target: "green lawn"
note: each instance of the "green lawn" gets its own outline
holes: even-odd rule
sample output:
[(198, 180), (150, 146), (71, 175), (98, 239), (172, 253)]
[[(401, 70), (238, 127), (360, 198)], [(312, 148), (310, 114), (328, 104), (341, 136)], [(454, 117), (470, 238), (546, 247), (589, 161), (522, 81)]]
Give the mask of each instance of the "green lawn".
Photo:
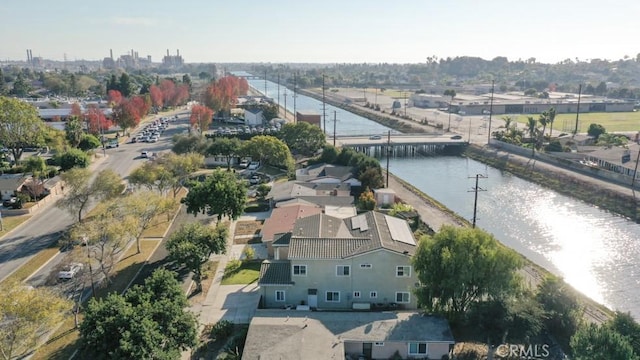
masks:
[(253, 260), (251, 261), (242, 261), (239, 267), (235, 268), (234, 267), (232, 262), (229, 263), (225, 269), (225, 273), (222, 280), (221, 285), (233, 285), (250, 284), (258, 280), (260, 272), (261, 260)]
[[(631, 132), (640, 131), (640, 112), (621, 112), (617, 113), (583, 113), (579, 114), (579, 133), (586, 133), (590, 124), (594, 123), (602, 125), (608, 132)], [(553, 127), (554, 129), (554, 135), (558, 130), (558, 134), (562, 132), (572, 132), (575, 127), (576, 113), (572, 114), (558, 114), (555, 119)], [(538, 119), (539, 114), (532, 114), (530, 115), (519, 115), (515, 118), (518, 123), (526, 124), (528, 116)]]

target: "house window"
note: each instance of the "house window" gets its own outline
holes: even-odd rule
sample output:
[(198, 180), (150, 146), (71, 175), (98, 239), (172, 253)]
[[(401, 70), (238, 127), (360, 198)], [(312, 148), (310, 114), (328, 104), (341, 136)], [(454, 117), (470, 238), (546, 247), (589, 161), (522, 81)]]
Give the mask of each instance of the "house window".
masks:
[(350, 266), (346, 265), (338, 265), (337, 268), (337, 276), (349, 276), (350, 274)]
[(408, 354), (411, 355), (427, 355), (427, 343), (419, 343), (415, 342), (417, 343), (409, 343), (408, 347), (409, 349)]
[(396, 292), (396, 302), (399, 303), (409, 303), (410, 301), (410, 293), (408, 292)]
[(285, 300), (285, 291), (283, 290), (276, 290), (275, 293), (275, 301), (278, 302), (284, 302)]
[(353, 294), (353, 298), (361, 298), (361, 292), (359, 291), (354, 291)]
[(397, 266), (396, 269), (396, 276), (399, 277), (410, 277), (411, 275), (411, 267), (409, 266)]
[(326, 296), (325, 298), (326, 302), (340, 302), (340, 292), (336, 291), (328, 291), (326, 292)]
[(372, 268), (372, 264), (360, 264), (360, 268), (363, 269), (370, 269)]
[(377, 298), (377, 291), (371, 291), (369, 297), (373, 299), (376, 298)]
[(296, 276), (306, 276), (307, 274), (307, 266), (305, 265), (294, 265), (293, 268), (293, 275)]
[(377, 346), (384, 346), (384, 342), (375, 342), (374, 345)]

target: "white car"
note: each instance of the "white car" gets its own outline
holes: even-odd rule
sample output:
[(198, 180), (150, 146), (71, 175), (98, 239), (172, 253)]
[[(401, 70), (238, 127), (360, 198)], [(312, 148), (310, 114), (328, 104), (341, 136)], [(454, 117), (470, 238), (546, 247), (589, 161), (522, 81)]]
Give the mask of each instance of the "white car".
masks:
[(71, 263), (69, 264), (64, 266), (62, 270), (58, 273), (58, 279), (62, 280), (66, 280), (73, 279), (77, 274), (81, 272), (83, 268), (83, 264), (81, 263)]
[(247, 166), (248, 170), (257, 170), (260, 166), (260, 162), (252, 162)]

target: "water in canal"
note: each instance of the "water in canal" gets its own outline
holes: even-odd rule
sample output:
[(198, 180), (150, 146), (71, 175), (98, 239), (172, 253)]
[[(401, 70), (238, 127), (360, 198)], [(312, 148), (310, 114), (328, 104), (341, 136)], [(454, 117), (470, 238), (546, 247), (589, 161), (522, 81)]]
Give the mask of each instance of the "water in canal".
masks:
[[(613, 309), (631, 312), (636, 319), (640, 319), (640, 225), (592, 206), (466, 158), (440, 156), (442, 157), (394, 158), (390, 164), (391, 172), (414, 185), (463, 217), (472, 219), (474, 195), (470, 190), (475, 186), (475, 175), (480, 174), (487, 177), (479, 180), (479, 187), (485, 189), (478, 196), (477, 226), (493, 234), (497, 239), (543, 267), (563, 277), (571, 285), (593, 299)], [(338, 135), (348, 135), (385, 133), (388, 128), (344, 110), (327, 105), (332, 120), (334, 110), (339, 111), (336, 131)], [(298, 111), (305, 109), (322, 113), (322, 102), (299, 94), (295, 103)], [(267, 95), (274, 98), (277, 94), (277, 84), (267, 81)], [(264, 80), (249, 80), (250, 85), (259, 91), (264, 92)], [(288, 88), (287, 108), (293, 111), (292, 92)], [(280, 104), (284, 106), (284, 87), (280, 85)], [(332, 131), (333, 124), (327, 121), (327, 128)]]

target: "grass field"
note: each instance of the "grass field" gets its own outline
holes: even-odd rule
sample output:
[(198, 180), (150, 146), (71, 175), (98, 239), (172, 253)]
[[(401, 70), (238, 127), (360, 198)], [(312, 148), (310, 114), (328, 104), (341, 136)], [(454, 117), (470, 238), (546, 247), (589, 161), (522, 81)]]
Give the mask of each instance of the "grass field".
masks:
[(233, 285), (250, 284), (258, 280), (260, 272), (261, 261), (243, 261), (240, 266), (236, 269), (230, 271), (229, 264), (227, 267), (221, 283), (223, 285)]
[(2, 220), (2, 229), (0, 232), (0, 237), (1, 237), (7, 234), (7, 233), (26, 221), (32, 216), (30, 215), (23, 215), (21, 216), (13, 216), (3, 217)]
[[(640, 112), (626, 112), (622, 113), (586, 113), (580, 114), (578, 124), (579, 126), (578, 133), (586, 133), (589, 125), (593, 123), (602, 125), (608, 132), (635, 132), (640, 131)], [(553, 126), (554, 130), (554, 135), (558, 130), (558, 134), (562, 132), (570, 133), (575, 129), (576, 119), (576, 114), (558, 114), (555, 119)], [(532, 116), (537, 120), (539, 115), (533, 114), (531, 115), (517, 115), (516, 122), (526, 125), (528, 116)]]

